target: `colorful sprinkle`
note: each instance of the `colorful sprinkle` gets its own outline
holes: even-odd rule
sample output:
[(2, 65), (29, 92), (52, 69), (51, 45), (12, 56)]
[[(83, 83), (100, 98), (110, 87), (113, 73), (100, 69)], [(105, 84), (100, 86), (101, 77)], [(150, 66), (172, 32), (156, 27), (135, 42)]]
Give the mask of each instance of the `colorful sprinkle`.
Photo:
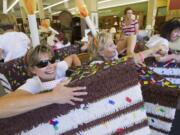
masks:
[(107, 102), (112, 105), (116, 104), (115, 103), (115, 102), (116, 101), (110, 100)]
[(144, 85), (147, 85), (148, 83), (148, 81), (144, 81)]
[(150, 120), (154, 123), (155, 122), (154, 119), (152, 119)]
[(159, 86), (162, 86), (162, 82), (157, 82), (155, 83)]
[(55, 130), (58, 130), (58, 126), (56, 124), (54, 127)]
[(141, 78), (142, 80), (146, 80), (146, 77), (142, 75)]
[(81, 104), (80, 107), (81, 108), (84, 110), (87, 110), (88, 109), (88, 105), (86, 104)]
[(152, 80), (154, 80), (154, 75), (151, 75), (150, 78)]
[(51, 125), (53, 125), (54, 129), (57, 130), (58, 130), (58, 126), (59, 122), (57, 120), (53, 121), (55, 120), (50, 120), (49, 123)]
[(126, 101), (129, 103), (133, 102), (131, 101), (133, 100), (129, 97), (126, 97)]
[(162, 108), (158, 109), (161, 110), (159, 111), (164, 113), (166, 111)]
[(142, 111), (146, 110), (145, 109), (145, 107), (143, 106), (139, 109)]
[(164, 85), (168, 86), (168, 85), (171, 83), (167, 81), (163, 83), (165, 84)]
[(126, 57), (122, 57), (121, 60), (121, 62), (126, 62), (128, 59), (128, 57), (124, 56)]
[(152, 71), (148, 71), (149, 74), (153, 74), (153, 72)]
[(115, 131), (118, 133), (123, 133), (124, 131), (124, 129), (123, 128), (119, 128)]

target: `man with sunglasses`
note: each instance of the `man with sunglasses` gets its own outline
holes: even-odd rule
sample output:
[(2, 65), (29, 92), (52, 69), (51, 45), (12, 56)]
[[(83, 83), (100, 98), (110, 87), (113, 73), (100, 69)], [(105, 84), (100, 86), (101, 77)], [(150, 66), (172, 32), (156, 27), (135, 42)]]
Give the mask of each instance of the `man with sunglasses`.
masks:
[[(55, 103), (61, 104), (65, 104), (65, 103), (73, 105), (75, 104), (74, 101), (82, 101), (83, 99), (78, 97), (78, 96), (87, 95), (87, 92), (83, 91), (87, 88), (85, 87), (72, 87), (72, 88), (64, 86), (68, 84), (69, 80), (64, 80), (66, 70), (72, 65), (76, 66), (80, 66), (80, 62), (77, 56), (78, 55), (71, 55), (67, 57), (62, 61), (58, 62), (56, 62), (53, 56), (53, 54), (50, 48), (46, 46), (40, 45), (35, 48), (31, 50), (28, 54), (27, 59), (29, 72), (33, 74), (33, 77), (27, 80), (26, 83), (21, 86), (14, 92), (8, 95), (1, 98), (0, 99), (0, 103), (1, 109), (0, 114), (0, 118), (4, 118), (9, 117), (23, 113), (44, 106)], [(48, 92), (43, 92), (50, 89), (53, 90)]]

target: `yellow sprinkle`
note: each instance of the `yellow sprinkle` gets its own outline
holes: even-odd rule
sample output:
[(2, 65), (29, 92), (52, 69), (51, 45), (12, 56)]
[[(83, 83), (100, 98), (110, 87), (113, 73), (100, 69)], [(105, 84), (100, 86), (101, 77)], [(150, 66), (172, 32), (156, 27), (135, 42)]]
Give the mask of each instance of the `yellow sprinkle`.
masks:
[(164, 85), (168, 86), (168, 85), (171, 83), (167, 81), (163, 83), (165, 84)]
[(148, 83), (148, 81), (144, 81), (144, 84), (147, 85)]

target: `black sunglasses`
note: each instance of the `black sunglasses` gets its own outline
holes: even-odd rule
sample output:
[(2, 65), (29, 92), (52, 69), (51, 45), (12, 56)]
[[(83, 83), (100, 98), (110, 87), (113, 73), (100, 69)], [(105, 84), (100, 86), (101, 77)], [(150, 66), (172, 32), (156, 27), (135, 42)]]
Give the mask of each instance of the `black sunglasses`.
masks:
[(35, 65), (36, 66), (39, 68), (43, 68), (47, 66), (49, 63), (54, 64), (56, 60), (55, 61), (55, 57), (53, 57), (49, 60), (42, 60)]

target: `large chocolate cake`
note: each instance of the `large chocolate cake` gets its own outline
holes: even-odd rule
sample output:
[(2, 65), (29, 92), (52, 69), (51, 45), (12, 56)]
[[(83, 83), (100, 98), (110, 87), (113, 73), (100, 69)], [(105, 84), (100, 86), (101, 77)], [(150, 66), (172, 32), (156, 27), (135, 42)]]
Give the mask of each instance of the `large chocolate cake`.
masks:
[(176, 109), (177, 104), (180, 92), (176, 85), (173, 84), (167, 80), (163, 77), (155, 73), (146, 67), (139, 69), (139, 76), (141, 81), (143, 97), (145, 102), (145, 108), (147, 113), (149, 125), (151, 129), (151, 135), (168, 135), (171, 130), (172, 124), (175, 117)]
[(104, 63), (100, 65), (92, 65), (84, 67), (78, 68), (72, 76), (72, 81), (68, 86), (87, 86), (88, 95), (84, 97), (84, 101), (80, 104), (78, 102), (76, 106), (66, 105), (61, 105), (55, 104), (44, 107), (31, 111), (27, 113), (16, 116), (9, 118), (4, 119), (0, 119), (0, 134), (3, 135), (24, 134), (33, 135), (52, 135), (56, 134), (67, 135), (77, 134), (82, 135), (94, 135), (115, 134), (122, 135), (126, 134), (131, 135), (146, 135), (150, 134), (146, 113), (141, 92), (141, 88), (135, 66), (131, 61), (127, 61), (123, 58), (122, 60), (116, 61), (112, 63)]

